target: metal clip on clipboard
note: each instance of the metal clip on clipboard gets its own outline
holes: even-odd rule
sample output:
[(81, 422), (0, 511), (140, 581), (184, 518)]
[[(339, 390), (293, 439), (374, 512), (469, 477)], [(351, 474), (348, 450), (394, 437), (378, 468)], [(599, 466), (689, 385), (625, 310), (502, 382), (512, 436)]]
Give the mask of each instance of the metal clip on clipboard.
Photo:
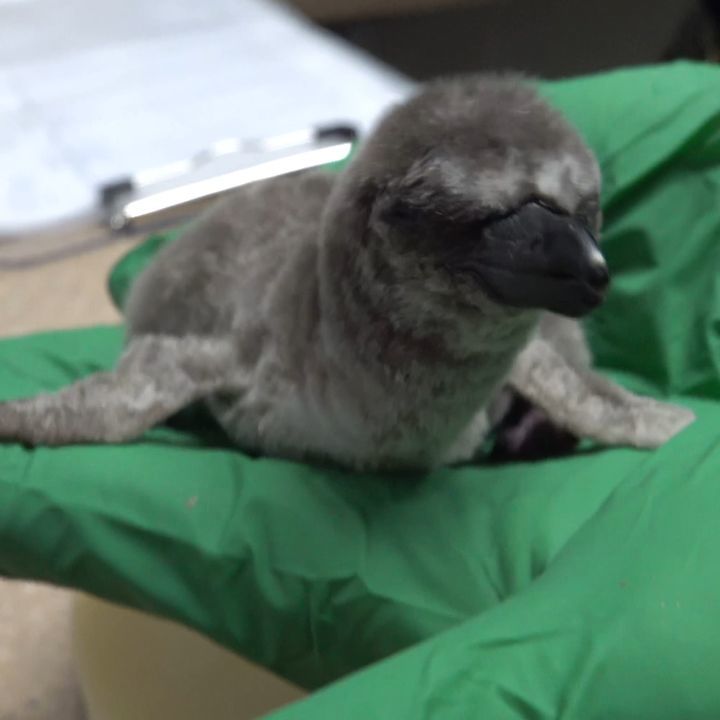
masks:
[(141, 172), (105, 185), (100, 189), (100, 204), (104, 224), (114, 232), (135, 231), (147, 226), (156, 227), (179, 221), (200, 210), (203, 206), (223, 193), (253, 182), (321, 166), (347, 159), (357, 138), (357, 130), (351, 125), (332, 125), (254, 140), (227, 139), (218, 142), (187, 160)]
[(101, 187), (98, 206), (91, 212), (36, 232), (29, 238), (0, 239), (0, 271), (21, 271), (88, 252), (133, 234), (163, 228), (185, 221), (223, 193), (253, 182), (317, 167), (347, 159), (359, 134), (351, 125), (331, 125), (255, 140), (225, 140), (218, 142), (187, 160), (140, 172)]

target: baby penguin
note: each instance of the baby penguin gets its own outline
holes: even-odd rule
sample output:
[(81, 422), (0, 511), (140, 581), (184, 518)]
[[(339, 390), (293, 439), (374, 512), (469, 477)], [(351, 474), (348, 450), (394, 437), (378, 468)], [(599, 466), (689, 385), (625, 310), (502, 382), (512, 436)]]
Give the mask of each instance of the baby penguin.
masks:
[[(520, 452), (536, 427), (549, 424), (571, 437), (588, 437), (601, 443), (656, 447), (693, 421), (690, 411), (633, 395), (593, 373), (580, 327), (575, 321), (601, 304), (610, 278), (598, 245), (600, 173), (593, 155), (565, 119), (519, 78), (485, 75), (433, 82), (388, 114), (341, 176), (313, 172), (250, 185), (222, 200), (159, 255), (137, 281), (127, 304), (128, 345), (115, 371), (93, 375), (57, 393), (0, 405), (0, 439), (47, 445), (130, 441), (191, 403), (202, 400), (226, 432), (241, 448), (275, 456), (329, 460), (354, 469), (425, 469), (474, 458), (489, 430), (499, 424), (507, 434), (506, 448)], [(503, 422), (518, 393), (526, 405), (512, 423)]]

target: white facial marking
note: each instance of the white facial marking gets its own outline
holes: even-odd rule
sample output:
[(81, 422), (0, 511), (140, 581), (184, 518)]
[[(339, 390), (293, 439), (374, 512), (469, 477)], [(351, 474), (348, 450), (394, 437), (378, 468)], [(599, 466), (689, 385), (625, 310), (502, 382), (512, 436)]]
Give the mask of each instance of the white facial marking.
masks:
[(483, 199), (483, 204), (489, 207), (505, 208), (516, 202), (521, 189), (524, 178), (521, 168), (510, 164), (501, 171), (487, 171), (475, 176), (472, 185), (475, 194)]
[(569, 210), (573, 210), (580, 195), (591, 193), (596, 190), (599, 184), (599, 176), (597, 168), (594, 163), (583, 164), (578, 158), (571, 154), (565, 154), (559, 158), (552, 158), (545, 161), (541, 166), (535, 177), (535, 184), (540, 194), (546, 197), (554, 199)]

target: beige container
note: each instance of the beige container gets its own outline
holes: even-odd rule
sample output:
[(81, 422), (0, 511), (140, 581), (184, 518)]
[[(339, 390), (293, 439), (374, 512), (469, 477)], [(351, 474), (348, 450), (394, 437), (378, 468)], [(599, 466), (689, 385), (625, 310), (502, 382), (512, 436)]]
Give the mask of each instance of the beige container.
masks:
[(77, 595), (74, 604), (73, 644), (79, 679), (88, 710), (88, 720), (210, 720), (248, 720), (259, 717), (304, 695), (301, 690), (219, 646), (198, 633), (172, 622), (82, 595)]

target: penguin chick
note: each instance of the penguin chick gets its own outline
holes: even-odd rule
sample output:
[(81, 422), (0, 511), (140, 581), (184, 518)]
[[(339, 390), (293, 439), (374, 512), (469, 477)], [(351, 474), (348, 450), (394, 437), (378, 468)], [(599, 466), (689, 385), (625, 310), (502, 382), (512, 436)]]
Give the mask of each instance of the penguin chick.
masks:
[(504, 386), (512, 388), (569, 432), (607, 442), (653, 447), (669, 439), (693, 418), (687, 411), (636, 397), (600, 379), (561, 348), (561, 333), (542, 332), (541, 317), (579, 318), (601, 304), (610, 278), (598, 245), (600, 172), (592, 154), (566, 120), (518, 78), (485, 75), (434, 82), (388, 114), (342, 175), (308, 174), (271, 180), (242, 189), (220, 202), (158, 256), (137, 281), (127, 304), (128, 345), (115, 371), (93, 375), (57, 393), (0, 405), (0, 438), (38, 444), (128, 441), (190, 404), (202, 400), (231, 438), (245, 449), (282, 457), (327, 459), (355, 469), (423, 469), (472, 458), (494, 421), (493, 408)]

